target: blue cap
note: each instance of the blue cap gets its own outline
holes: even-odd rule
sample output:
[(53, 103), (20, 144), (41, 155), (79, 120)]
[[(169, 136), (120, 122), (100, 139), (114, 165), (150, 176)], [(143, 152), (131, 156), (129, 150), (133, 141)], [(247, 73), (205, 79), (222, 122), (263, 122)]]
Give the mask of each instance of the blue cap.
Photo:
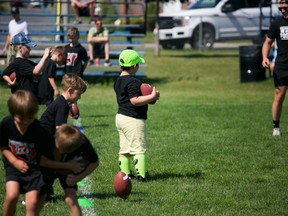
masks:
[(20, 33), (16, 34), (14, 37), (13, 35), (12, 41), (12, 45), (25, 45), (31, 47), (36, 47), (37, 45), (37, 44), (31, 41), (28, 36), (23, 33)]

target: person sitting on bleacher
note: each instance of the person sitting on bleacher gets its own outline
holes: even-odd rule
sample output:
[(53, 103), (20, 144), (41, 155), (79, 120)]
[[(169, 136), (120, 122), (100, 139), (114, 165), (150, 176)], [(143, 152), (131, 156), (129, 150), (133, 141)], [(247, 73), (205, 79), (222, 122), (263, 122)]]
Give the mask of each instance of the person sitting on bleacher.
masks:
[(109, 33), (108, 29), (102, 26), (102, 19), (98, 17), (94, 19), (94, 22), (95, 26), (91, 27), (88, 33), (88, 37), (87, 40), (89, 44), (88, 43), (89, 57), (89, 64), (90, 66), (94, 64), (94, 58), (96, 58), (96, 66), (100, 66), (100, 58), (104, 53), (105, 61), (104, 66), (111, 66), (110, 61), (109, 54), (110, 50), (109, 37)]
[(72, 9), (76, 19), (74, 22), (74, 24), (82, 24), (82, 20), (81, 20), (80, 16), (85, 16), (89, 15), (90, 16), (90, 20), (89, 24), (91, 24), (93, 20), (94, 16), (94, 12), (95, 8), (94, 0), (70, 0)]

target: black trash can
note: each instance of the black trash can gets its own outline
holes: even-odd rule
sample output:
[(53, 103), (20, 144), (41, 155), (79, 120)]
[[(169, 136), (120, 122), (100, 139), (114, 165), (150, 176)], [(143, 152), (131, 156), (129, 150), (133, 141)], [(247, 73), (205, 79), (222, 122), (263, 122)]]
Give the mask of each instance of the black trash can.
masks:
[(240, 81), (243, 82), (251, 82), (264, 80), (266, 77), (265, 72), (266, 72), (262, 65), (262, 45), (252, 45), (250, 46), (240, 46), (239, 48), (240, 62)]

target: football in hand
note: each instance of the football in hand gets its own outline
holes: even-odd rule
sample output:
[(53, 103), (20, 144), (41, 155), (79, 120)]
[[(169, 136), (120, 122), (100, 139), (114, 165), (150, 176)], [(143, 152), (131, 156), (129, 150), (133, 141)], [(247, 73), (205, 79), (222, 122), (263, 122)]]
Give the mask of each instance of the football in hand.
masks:
[(120, 198), (127, 199), (127, 198), (130, 194), (132, 189), (132, 182), (128, 175), (121, 171), (119, 171), (115, 177), (114, 180), (114, 188), (115, 192)]
[(14, 81), (16, 77), (16, 73), (14, 72), (12, 72), (9, 76), (10, 80), (13, 82)]
[(79, 108), (78, 107), (76, 103), (72, 103), (71, 105), (70, 103), (70, 111), (72, 118), (77, 119), (79, 118), (80, 114)]
[(151, 84), (146, 83), (142, 83), (140, 87), (141, 92), (143, 96), (145, 96), (151, 94), (153, 90), (153, 86), (149, 85)]
[[(146, 83), (142, 83), (140, 87), (141, 92), (143, 96), (145, 96), (151, 94), (153, 90), (153, 86), (149, 85), (151, 84)], [(156, 103), (156, 99), (155, 101), (153, 101), (150, 103), (148, 104), (154, 104)]]

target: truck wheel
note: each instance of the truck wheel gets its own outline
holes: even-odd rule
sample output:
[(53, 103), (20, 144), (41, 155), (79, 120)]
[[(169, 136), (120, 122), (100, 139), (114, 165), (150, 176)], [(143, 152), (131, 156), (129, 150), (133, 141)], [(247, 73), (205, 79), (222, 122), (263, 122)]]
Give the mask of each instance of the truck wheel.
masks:
[(211, 26), (203, 25), (202, 31), (202, 42), (200, 46), (199, 41), (199, 26), (196, 28), (193, 34), (191, 41), (191, 45), (193, 49), (212, 49), (214, 44), (215, 38), (215, 34), (213, 29)]
[(180, 44), (176, 44), (175, 47), (176, 49), (180, 50), (184, 48), (184, 43), (178, 43)]
[(166, 50), (172, 49), (176, 49), (180, 50), (184, 48), (184, 43), (180, 43), (168, 44), (164, 43), (166, 44), (161, 44), (162, 48)]

